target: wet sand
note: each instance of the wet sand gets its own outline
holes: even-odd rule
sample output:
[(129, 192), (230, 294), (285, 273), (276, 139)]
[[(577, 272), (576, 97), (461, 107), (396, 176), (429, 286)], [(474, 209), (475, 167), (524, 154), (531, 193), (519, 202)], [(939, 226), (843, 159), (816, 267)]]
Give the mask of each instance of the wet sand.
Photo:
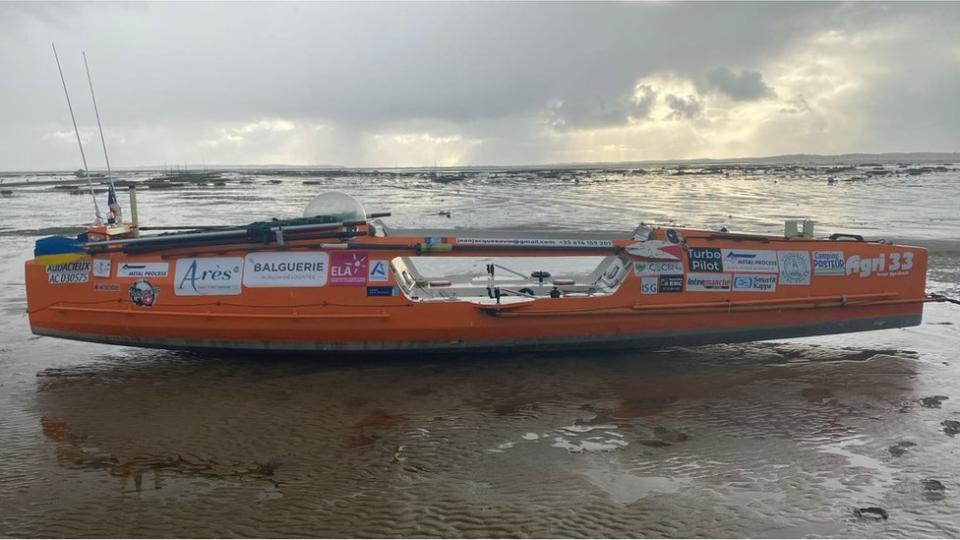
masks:
[[(413, 536), (420, 537), (793, 536), (960, 536), (960, 433), (960, 379), (960, 307), (928, 305), (923, 326), (913, 328), (778, 342), (644, 351), (376, 358), (296, 356), (200, 355), (85, 344), (31, 336), (23, 310), (22, 263), (33, 246), (31, 234), (0, 234), (0, 464), (0, 536)], [(932, 244), (930, 290), (959, 294), (960, 248), (940, 226), (939, 244)], [(251, 186), (236, 207), (295, 206), (297, 189)], [(408, 206), (391, 202), (401, 224), (416, 220), (426, 192), (438, 199), (464, 197), (427, 185)], [(590, 199), (559, 203), (550, 211), (586, 223), (588, 208), (603, 203), (602, 191)], [(10, 230), (75, 225), (65, 220), (23, 225), (3, 217), (0, 226)], [(500, 191), (492, 188), (477, 213), (492, 212)], [(849, 221), (884, 227), (860, 211)], [(778, 198), (771, 203), (784, 214), (793, 202)], [(869, 507), (883, 508), (889, 518), (872, 519)], [(663, 205), (657, 211), (680, 216), (683, 211)], [(898, 230), (923, 228), (922, 217)], [(613, 217), (597, 221), (597, 227), (612, 225)], [(165, 202), (185, 195), (165, 192)], [(21, 199), (22, 209), (39, 207)]]

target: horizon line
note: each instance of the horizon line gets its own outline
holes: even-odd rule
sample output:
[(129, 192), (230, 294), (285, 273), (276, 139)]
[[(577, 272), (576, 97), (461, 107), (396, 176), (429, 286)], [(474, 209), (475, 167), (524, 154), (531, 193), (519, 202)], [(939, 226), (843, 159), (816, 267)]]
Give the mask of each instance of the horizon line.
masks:
[[(838, 154), (818, 154), (804, 153), (728, 158), (697, 158), (600, 161), (552, 162), (516, 164), (460, 165), (439, 166), (435, 165), (405, 166), (374, 166), (323, 164), (304, 164), (300, 165), (279, 163), (259, 164), (228, 164), (218, 163), (212, 164), (183, 162), (188, 170), (191, 165), (205, 169), (215, 168), (220, 169), (295, 168), (305, 168), (354, 170), (377, 169), (425, 169), (448, 170), (479, 168), (497, 168), (512, 169), (535, 168), (563, 168), (644, 165), (649, 164), (734, 163), (779, 160), (792, 160), (881, 159), (896, 160), (895, 156), (931, 159), (960, 159), (960, 152), (916, 151), (912, 152), (854, 152)], [(113, 171), (136, 170), (157, 170), (172, 169), (168, 164), (155, 164), (112, 167)], [(59, 172), (74, 172), (83, 169), (0, 169), (0, 173)], [(99, 172), (100, 168), (93, 168), (88, 172)], [(175, 168), (171, 170), (183, 170)]]

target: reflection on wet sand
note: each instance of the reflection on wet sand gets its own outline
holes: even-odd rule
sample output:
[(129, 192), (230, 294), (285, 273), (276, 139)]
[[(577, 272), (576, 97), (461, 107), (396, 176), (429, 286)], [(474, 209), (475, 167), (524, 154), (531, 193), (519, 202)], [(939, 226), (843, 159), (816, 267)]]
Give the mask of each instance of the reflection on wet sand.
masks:
[[(0, 525), (11, 534), (36, 534), (37, 530), (74, 534), (123, 535), (516, 536), (775, 535), (797, 526), (821, 534), (866, 534), (850, 508), (878, 505), (903, 480), (888, 451), (910, 415), (896, 412), (913, 400), (918, 355), (909, 351), (849, 349), (809, 345), (751, 344), (644, 352), (626, 351), (597, 355), (500, 355), (492, 357), (325, 361), (307, 358), (247, 359), (141, 352), (38, 373), (36, 398), (42, 433), (62, 470), (45, 474), (89, 486), (82, 493), (52, 492)], [(136, 520), (108, 519), (135, 510)], [(944, 534), (954, 530), (939, 523), (930, 530)]]

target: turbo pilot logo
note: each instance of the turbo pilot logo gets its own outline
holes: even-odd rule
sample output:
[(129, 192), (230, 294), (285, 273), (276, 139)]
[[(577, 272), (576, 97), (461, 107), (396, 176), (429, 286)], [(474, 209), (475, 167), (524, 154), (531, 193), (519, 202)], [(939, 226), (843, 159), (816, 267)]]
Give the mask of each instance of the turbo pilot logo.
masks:
[(134, 304), (138, 306), (149, 307), (155, 303), (159, 290), (155, 288), (146, 280), (137, 280), (129, 287), (128, 292), (129, 297)]

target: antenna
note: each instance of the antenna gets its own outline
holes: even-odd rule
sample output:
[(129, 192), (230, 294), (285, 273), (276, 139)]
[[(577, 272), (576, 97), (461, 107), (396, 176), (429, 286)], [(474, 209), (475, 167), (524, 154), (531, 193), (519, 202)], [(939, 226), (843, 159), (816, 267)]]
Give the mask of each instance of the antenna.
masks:
[(96, 217), (96, 225), (102, 224), (102, 216), (98, 205), (96, 199), (92, 183), (89, 174), (89, 170), (83, 149), (81, 140), (67, 89), (58, 56), (56, 51), (55, 44), (52, 43), (53, 50), (61, 79), (72, 121), (80, 150), (82, 160), (84, 167), (84, 176), (86, 177), (91, 197), (93, 200)]
[[(116, 193), (112, 176), (112, 172), (106, 147), (100, 118), (96, 100), (86, 56), (84, 50), (82, 53), (86, 73), (93, 103), (106, 164), (109, 185), (114, 197)], [(117, 211), (117, 221), (122, 223), (122, 215)], [(114, 205), (117, 210), (119, 205)]]

